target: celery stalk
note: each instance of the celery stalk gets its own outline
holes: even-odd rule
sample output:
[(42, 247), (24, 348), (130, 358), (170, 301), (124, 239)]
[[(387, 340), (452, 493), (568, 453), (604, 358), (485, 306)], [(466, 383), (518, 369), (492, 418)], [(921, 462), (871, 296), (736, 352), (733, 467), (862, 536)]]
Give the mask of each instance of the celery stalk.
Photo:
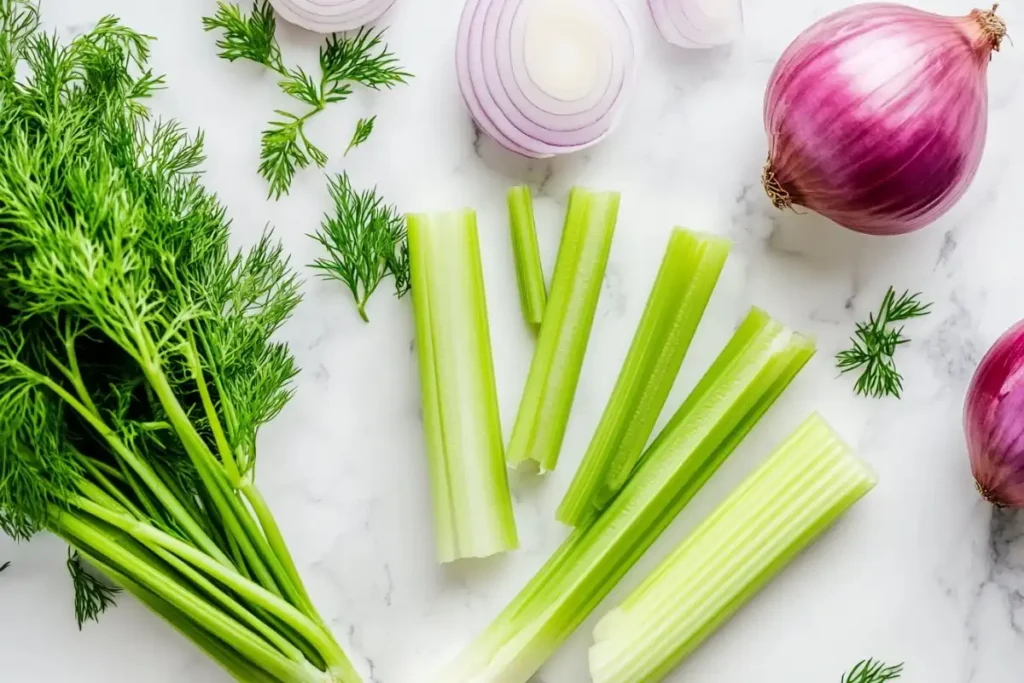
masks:
[(651, 683), (659, 681), (783, 569), (796, 556), (877, 483), (873, 471), (850, 451), (822, 418), (815, 414), (806, 420), (773, 455), (713, 512), (621, 605), (604, 616), (594, 630), (595, 643), (590, 650), (590, 670), (594, 683)]
[(642, 459), (634, 475), (602, 514), (585, 526), (574, 529), (564, 543), (504, 611), (451, 664), (436, 681), (447, 683), (525, 683), (609, 592), (723, 462), (813, 354), (813, 343), (753, 309), (726, 347)]
[(659, 271), (626, 359), (596, 432), (557, 513), (558, 520), (571, 526), (580, 526), (602, 509), (623, 486), (640, 458), (662, 410), (730, 250), (730, 242), (726, 239), (693, 233), (677, 228), (672, 233)]
[(597, 193), (581, 188), (573, 188), (570, 195), (565, 224), (550, 293), (537, 344), (509, 444), (507, 458), (510, 465), (517, 467), (532, 464), (542, 472), (554, 469), (564, 437), (590, 334), (616, 224), (620, 194), (612, 192)]
[(444, 562), (466, 557), (481, 557), (516, 548), (518, 544), (505, 463), (475, 213), (467, 209), (442, 214), (414, 214), (407, 217), (413, 298), (425, 429), (439, 559)]
[(542, 321), (547, 299), (547, 294), (538, 242), (532, 199), (529, 186), (515, 186), (508, 191), (508, 202), (510, 221), (510, 229), (521, 305), (525, 321), (538, 328)]

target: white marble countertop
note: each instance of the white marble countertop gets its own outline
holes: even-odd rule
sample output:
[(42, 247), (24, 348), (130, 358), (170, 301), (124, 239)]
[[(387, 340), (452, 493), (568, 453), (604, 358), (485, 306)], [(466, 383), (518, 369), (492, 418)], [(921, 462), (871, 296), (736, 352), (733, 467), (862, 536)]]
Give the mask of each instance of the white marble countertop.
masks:
[[(831, 683), (861, 657), (907, 662), (907, 683), (1020, 683), (1024, 664), (1024, 517), (992, 511), (974, 492), (960, 426), (964, 390), (979, 357), (1005, 328), (1024, 316), (1020, 259), (1024, 254), (1024, 45), (1007, 45), (990, 66), (990, 140), (979, 175), (960, 205), (937, 224), (914, 235), (882, 241), (845, 232), (813, 216), (776, 213), (759, 187), (766, 147), (760, 116), (764, 85), (776, 57), (801, 28), (848, 0), (747, 0), (748, 36), (732, 52), (680, 52), (658, 41), (641, 0), (632, 0), (644, 44), (636, 92), (617, 134), (589, 152), (555, 162), (513, 162), (476, 136), (456, 91), (452, 46), (462, 0), (399, 0), (389, 17), (389, 41), (417, 79), (392, 93), (359, 94), (325, 114), (313, 130), (330, 144), (334, 171), (357, 117), (378, 113), (378, 132), (343, 162), (357, 186), (377, 183), (383, 194), (407, 211), (470, 205), (478, 209), (503, 424), (510, 431), (534, 343), (521, 321), (502, 201), (507, 185), (528, 181), (537, 192), (543, 259), (552, 267), (567, 190), (575, 183), (622, 190), (622, 215), (559, 469), (542, 482), (513, 478), (522, 550), (502, 558), (441, 568), (435, 565), (410, 305), (382, 293), (370, 303), (371, 325), (362, 324), (342, 286), (308, 277), (305, 301), (283, 331), (303, 367), (293, 402), (261, 435), (260, 485), (275, 510), (322, 614), (370, 661), (376, 683), (413, 683), (476, 633), (519, 588), (566, 534), (552, 515), (600, 415), (638, 320), (670, 227), (676, 224), (726, 234), (737, 244), (669, 403), (674, 408), (714, 356), (748, 306), (756, 303), (795, 328), (818, 336), (820, 353), (693, 503), (538, 676), (545, 683), (583, 683), (594, 618), (616, 602), (785, 435), (813, 409), (821, 412), (881, 474), (878, 488), (676, 672), (671, 682)], [(159, 36), (153, 62), (170, 80), (155, 109), (206, 131), (209, 156), (207, 182), (230, 208), (239, 245), (252, 240), (269, 221), (299, 265), (312, 261), (316, 245), (308, 238), (326, 207), (325, 179), (317, 170), (300, 173), (290, 198), (265, 202), (265, 186), (256, 173), (259, 131), (281, 99), (270, 75), (251, 65), (221, 61), (200, 22), (214, 0), (43, 0), (45, 22), (66, 37), (111, 12), (136, 29)], [(50, 537), (18, 546), (0, 538), (0, 558), (14, 563), (0, 578), (0, 682), (12, 683), (72, 680), (111, 683), (223, 682), (225, 675), (131, 599), (78, 633), (60, 543)], [(849, 378), (837, 379), (831, 357), (891, 285), (921, 290), (935, 304), (934, 315), (912, 324), (913, 342), (898, 357), (908, 387), (902, 401), (857, 398)], [(310, 60), (318, 40), (286, 26), (280, 32), (288, 58)], [(967, 14), (966, 0), (917, 0), (916, 5), (947, 14)], [(1024, 6), (1014, 0), (1002, 9), (1012, 29), (1024, 27)]]

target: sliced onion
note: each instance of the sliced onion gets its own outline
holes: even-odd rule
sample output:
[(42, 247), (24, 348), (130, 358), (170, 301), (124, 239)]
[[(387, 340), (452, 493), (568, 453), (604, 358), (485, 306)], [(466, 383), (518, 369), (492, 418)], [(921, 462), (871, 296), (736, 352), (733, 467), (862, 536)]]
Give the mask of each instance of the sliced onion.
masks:
[(612, 129), (632, 79), (635, 53), (631, 26), (616, 0), (467, 0), (459, 27), (456, 60), (460, 88), (469, 111), (480, 128), (501, 145), (524, 156), (542, 158), (579, 150), (595, 144)]
[(729, 44), (734, 41), (742, 34), (743, 24), (743, 17), (741, 0), (648, 0), (649, 6), (657, 26), (663, 37), (669, 42), (684, 48), (703, 49)]
[(356, 29), (378, 19), (394, 4), (395, 0), (270, 0), (278, 14), (285, 20), (308, 30), (326, 34)]

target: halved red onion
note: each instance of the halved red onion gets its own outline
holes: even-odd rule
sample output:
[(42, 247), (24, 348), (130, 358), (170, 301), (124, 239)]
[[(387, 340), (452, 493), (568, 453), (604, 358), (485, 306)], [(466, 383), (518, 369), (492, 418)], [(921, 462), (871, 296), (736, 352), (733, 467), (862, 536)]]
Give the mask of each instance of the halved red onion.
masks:
[(284, 20), (311, 31), (326, 34), (356, 29), (378, 19), (394, 4), (395, 0), (270, 0), (276, 11)]
[(743, 17), (741, 0), (648, 0), (649, 6), (656, 24), (663, 37), (669, 42), (684, 48), (703, 49), (729, 44), (734, 41), (741, 35), (743, 28)]
[(617, 0), (467, 0), (458, 31), (456, 59), (460, 89), (471, 115), (481, 129), (505, 148), (528, 157), (543, 158), (579, 150), (595, 144), (612, 129), (632, 80), (635, 55), (632, 28)]

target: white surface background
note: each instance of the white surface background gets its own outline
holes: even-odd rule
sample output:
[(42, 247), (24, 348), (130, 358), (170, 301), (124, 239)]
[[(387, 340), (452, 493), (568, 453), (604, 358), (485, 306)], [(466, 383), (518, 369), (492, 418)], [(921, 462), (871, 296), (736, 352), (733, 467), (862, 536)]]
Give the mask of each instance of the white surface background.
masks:
[[(683, 666), (670, 680), (723, 683), (825, 683), (865, 656), (906, 661), (908, 683), (1020, 683), (1024, 672), (1024, 520), (983, 505), (974, 491), (959, 425), (964, 389), (981, 354), (1004, 329), (1024, 315), (1020, 263), (1024, 250), (1024, 45), (1007, 45), (991, 64), (990, 144), (972, 191), (946, 219), (915, 235), (882, 241), (847, 233), (813, 216), (774, 212), (759, 186), (766, 145), (761, 125), (762, 94), (772, 64), (799, 30), (846, 0), (747, 0), (748, 37), (731, 51), (687, 53), (660, 43), (640, 0), (631, 0), (644, 47), (635, 94), (618, 133), (597, 148), (562, 161), (529, 163), (509, 159), (476, 137), (457, 93), (452, 55), (461, 0), (400, 0), (388, 17), (390, 43), (417, 79), (392, 93), (361, 93), (320, 117), (312, 130), (331, 152), (334, 171), (358, 117), (379, 113), (377, 133), (343, 162), (357, 186), (375, 184), (405, 211), (471, 205), (479, 211), (501, 409), (506, 435), (511, 427), (534, 344), (520, 317), (502, 199), (507, 185), (528, 181), (536, 191), (545, 263), (552, 267), (567, 190), (576, 183), (623, 191), (621, 219), (559, 470), (542, 482), (513, 479), (522, 550), (500, 559), (442, 568), (435, 567), (410, 305), (380, 293), (370, 305), (371, 325), (362, 324), (341, 285), (308, 277), (305, 301), (284, 331), (303, 369), (293, 403), (261, 434), (259, 478), (324, 616), (371, 661), (376, 683), (414, 683), (479, 630), (522, 585), (565, 534), (552, 515), (595, 426), (633, 333), (670, 228), (674, 223), (729, 235), (737, 244), (669, 404), (673, 411), (752, 303), (788, 323), (819, 338), (820, 354), (687, 510), (597, 611), (599, 615), (628, 592), (662, 555), (813, 409), (820, 410), (881, 474), (879, 488)], [(200, 22), (214, 0), (44, 0), (45, 22), (67, 38), (109, 12), (158, 37), (153, 63), (170, 81), (155, 110), (207, 131), (209, 185), (219, 193), (235, 221), (235, 239), (244, 245), (272, 222), (298, 265), (312, 261), (317, 249), (308, 237), (328, 204), (324, 177), (315, 170), (300, 173), (290, 198), (265, 202), (265, 186), (256, 173), (259, 133), (274, 107), (287, 104), (270, 75), (254, 65), (221, 61)], [(15, 563), (0, 578), (0, 682), (11, 683), (70, 680), (115, 683), (223, 682), (227, 677), (132, 600), (78, 633), (61, 543), (45, 537), (20, 547), (0, 538), (0, 558)], [(908, 325), (914, 343), (899, 352), (908, 390), (903, 401), (857, 399), (850, 378), (837, 379), (831, 358), (890, 285), (922, 290), (936, 305), (932, 317)], [(595, 613), (537, 678), (547, 683), (586, 682), (585, 654)], [(312, 64), (318, 39), (284, 26), (280, 32), (287, 60)], [(965, 0), (920, 0), (919, 6), (947, 14), (966, 14)], [(1011, 27), (1024, 32), (1024, 8), (1015, 0), (1002, 8)]]

